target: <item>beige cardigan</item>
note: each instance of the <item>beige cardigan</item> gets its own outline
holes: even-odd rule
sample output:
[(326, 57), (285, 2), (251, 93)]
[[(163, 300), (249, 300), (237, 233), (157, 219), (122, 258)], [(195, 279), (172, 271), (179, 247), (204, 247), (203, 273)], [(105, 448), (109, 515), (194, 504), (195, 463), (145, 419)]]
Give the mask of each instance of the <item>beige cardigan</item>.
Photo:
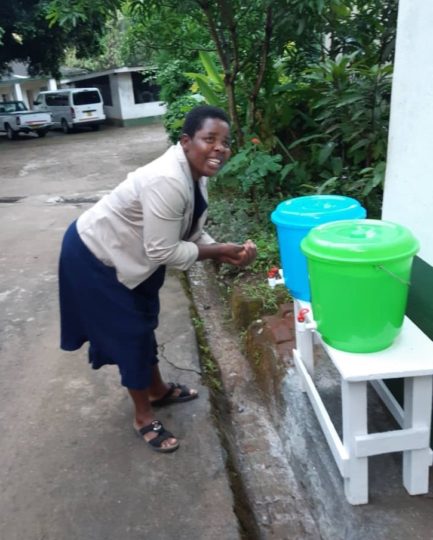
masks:
[[(167, 150), (162, 156), (150, 163), (128, 174), (127, 178), (112, 191), (80, 216), (77, 222), (77, 230), (82, 240), (94, 255), (106, 265), (114, 267), (119, 281), (129, 288), (134, 288), (148, 277), (162, 264), (185, 271), (198, 259), (198, 244), (203, 243), (209, 244), (215, 241), (202, 229), (207, 217), (207, 210), (202, 214), (194, 230), (188, 235), (192, 220), (194, 204), (194, 186), (189, 165), (180, 143)], [(201, 177), (199, 184), (203, 197), (207, 201), (206, 177)]]

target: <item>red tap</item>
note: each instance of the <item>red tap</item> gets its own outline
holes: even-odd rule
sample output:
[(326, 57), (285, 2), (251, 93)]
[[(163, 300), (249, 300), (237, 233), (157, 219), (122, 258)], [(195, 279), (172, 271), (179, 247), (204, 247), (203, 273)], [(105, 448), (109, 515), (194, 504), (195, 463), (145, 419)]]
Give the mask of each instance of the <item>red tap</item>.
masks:
[(268, 272), (268, 278), (276, 278), (279, 274), (279, 269), (276, 267), (272, 267)]
[(300, 310), (297, 316), (297, 321), (301, 323), (305, 322), (305, 318), (307, 314), (310, 311), (309, 308), (304, 308)]

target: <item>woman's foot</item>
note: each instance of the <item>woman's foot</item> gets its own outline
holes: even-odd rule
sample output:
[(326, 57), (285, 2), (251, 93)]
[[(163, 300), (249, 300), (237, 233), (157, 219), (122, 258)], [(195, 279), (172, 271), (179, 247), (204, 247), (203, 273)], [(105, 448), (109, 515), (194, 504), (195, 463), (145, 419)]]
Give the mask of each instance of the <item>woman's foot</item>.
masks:
[(176, 450), (179, 445), (178, 440), (162, 426), (161, 422), (155, 420), (149, 398), (149, 393), (148, 389), (144, 389), (140, 390), (128, 388), (128, 391), (133, 401), (135, 408), (134, 420), (133, 427), (138, 436), (139, 436), (155, 450), (161, 452), (168, 452)]
[(161, 406), (173, 403), (177, 403), (187, 401), (189, 401), (198, 397), (198, 392), (194, 389), (190, 389), (183, 385), (172, 383), (165, 383), (162, 378), (158, 364), (154, 364), (152, 367), (152, 372), (151, 383), (149, 389), (149, 399), (152, 406)]
[(135, 433), (147, 443), (148, 443), (152, 450), (159, 452), (166, 453), (175, 451), (179, 446), (179, 441), (174, 437), (172, 433), (166, 430), (161, 422), (157, 420), (153, 420), (148, 425), (141, 425), (135, 421), (133, 426), (134, 426)]
[(158, 391), (152, 391), (150, 388), (150, 402), (153, 407), (159, 407), (175, 403), (180, 403), (192, 400), (197, 398), (198, 394), (197, 390), (189, 388), (185, 385), (169, 382), (171, 383), (163, 383), (159, 386)]

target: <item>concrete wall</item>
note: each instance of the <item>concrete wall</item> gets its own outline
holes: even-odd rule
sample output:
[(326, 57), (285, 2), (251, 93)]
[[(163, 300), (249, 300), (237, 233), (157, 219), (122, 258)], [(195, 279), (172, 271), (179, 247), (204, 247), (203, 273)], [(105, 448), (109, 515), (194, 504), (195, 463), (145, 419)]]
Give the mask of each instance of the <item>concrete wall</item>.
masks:
[(433, 48), (433, 35), (431, 24), (433, 17), (433, 3), (422, 0), (400, 0), (394, 74), (393, 80), (388, 154), (382, 219), (394, 221), (408, 227), (420, 241), (421, 249), (415, 261), (411, 280), (412, 284), (408, 306), (408, 315), (433, 339), (433, 303), (431, 298), (433, 289), (433, 79), (433, 64), (430, 59)]

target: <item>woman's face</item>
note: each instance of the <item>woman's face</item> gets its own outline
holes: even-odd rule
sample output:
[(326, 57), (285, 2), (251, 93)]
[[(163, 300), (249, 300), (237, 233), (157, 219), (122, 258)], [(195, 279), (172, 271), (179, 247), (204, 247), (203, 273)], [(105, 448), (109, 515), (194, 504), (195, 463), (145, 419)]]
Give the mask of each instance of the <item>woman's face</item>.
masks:
[(190, 166), (193, 178), (196, 182), (201, 176), (215, 176), (229, 158), (231, 154), (230, 145), (230, 130), (229, 126), (225, 121), (215, 118), (207, 118), (203, 123), (201, 129), (197, 130), (193, 137), (183, 134), (180, 140), (182, 146)]

